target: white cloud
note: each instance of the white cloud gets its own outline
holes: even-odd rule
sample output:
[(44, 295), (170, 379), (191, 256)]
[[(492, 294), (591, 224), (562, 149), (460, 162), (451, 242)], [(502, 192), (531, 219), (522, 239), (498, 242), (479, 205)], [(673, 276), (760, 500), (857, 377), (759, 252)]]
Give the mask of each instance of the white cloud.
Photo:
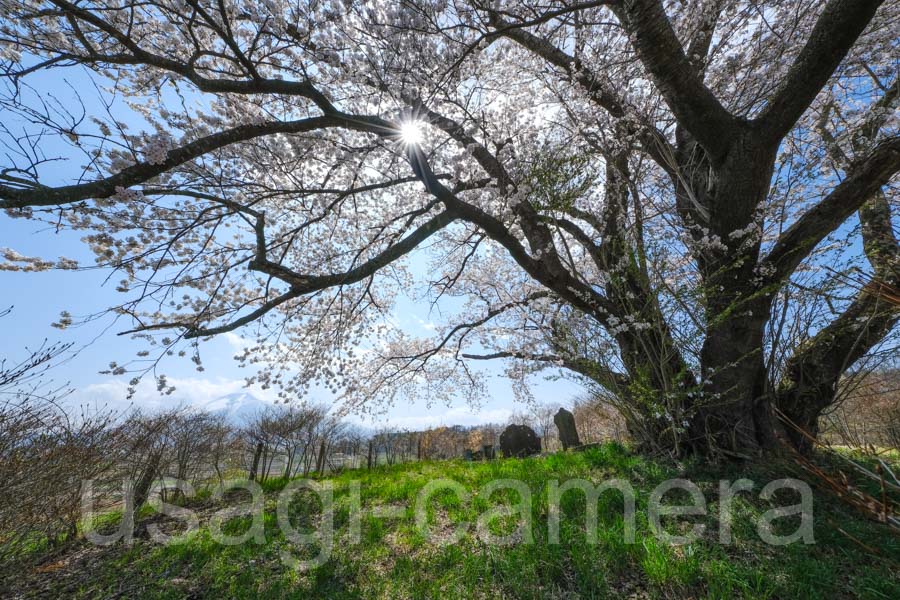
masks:
[[(258, 386), (245, 387), (244, 379), (214, 378), (168, 378), (168, 383), (177, 389), (170, 395), (163, 395), (158, 392), (152, 377), (146, 377), (137, 387), (136, 393), (130, 401), (127, 397), (127, 379), (112, 378), (80, 388), (66, 399), (69, 406), (84, 406), (90, 409), (104, 408), (122, 413), (132, 407), (151, 412), (181, 407), (206, 407), (222, 397), (234, 394), (247, 393), (264, 402), (274, 404), (278, 396), (272, 389), (264, 390)], [(474, 409), (464, 404), (450, 407), (438, 406), (429, 407), (418, 404), (396, 406), (377, 416), (371, 415), (366, 416), (350, 413), (345, 420), (370, 428), (389, 427), (413, 431), (442, 426), (472, 426), (490, 423), (507, 423), (512, 413), (512, 408), (490, 407)]]
[(223, 336), (226, 342), (230, 345), (234, 352), (241, 353), (247, 348), (251, 346), (251, 342), (243, 337), (232, 332), (226, 332)]
[(132, 406), (150, 412), (184, 406), (202, 406), (225, 395), (243, 392), (248, 392), (260, 400), (274, 403), (276, 396), (271, 390), (264, 390), (257, 386), (246, 387), (243, 379), (218, 378), (214, 379), (196, 378), (168, 378), (167, 383), (177, 389), (170, 395), (159, 394), (152, 377), (146, 377), (140, 382), (132, 399), (127, 398), (127, 380), (117, 378), (111, 378), (103, 382), (91, 384), (79, 389), (67, 398), (67, 403), (71, 405), (86, 406), (90, 408), (107, 408), (116, 411), (124, 410)]
[(436, 331), (436, 325), (431, 321), (426, 321), (418, 316), (414, 316), (416, 321), (421, 328), (427, 331)]

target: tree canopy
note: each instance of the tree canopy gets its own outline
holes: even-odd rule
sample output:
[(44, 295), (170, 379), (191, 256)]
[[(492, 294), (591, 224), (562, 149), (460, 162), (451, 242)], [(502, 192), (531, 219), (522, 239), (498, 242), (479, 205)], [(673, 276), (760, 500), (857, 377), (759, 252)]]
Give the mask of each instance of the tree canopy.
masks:
[[(474, 362), (503, 359), (517, 381), (548, 367), (564, 367), (616, 399), (639, 441), (679, 453), (698, 451), (745, 457), (782, 441), (801, 447), (835, 397), (838, 380), (888, 343), (899, 315), (900, 253), (896, 233), (896, 174), (900, 167), (897, 59), (900, 3), (894, 0), (498, 1), (305, 2), (222, 0), (1, 0), (2, 109), (30, 123), (23, 132), (4, 126), (0, 205), (10, 215), (83, 231), (99, 263), (118, 270), (126, 299), (116, 308), (151, 345), (147, 352), (192, 352), (190, 341), (240, 329), (255, 340), (241, 359), (271, 365), (256, 377), (291, 397), (317, 382), (330, 386), (352, 405), (424, 394), (436, 399), (481, 391)], [(38, 96), (28, 84), (38, 73), (89, 68), (109, 110), (88, 112)], [(391, 325), (392, 306), (399, 293), (433, 304), (452, 299), (434, 338), (417, 338)], [(68, 144), (82, 175), (65, 185), (49, 185), (54, 163), (49, 141)], [(7, 269), (74, 268), (70, 261), (5, 252)], [(113, 101), (128, 103), (143, 119), (141, 130), (115, 117)], [(429, 269), (409, 268), (412, 255), (428, 257)]]

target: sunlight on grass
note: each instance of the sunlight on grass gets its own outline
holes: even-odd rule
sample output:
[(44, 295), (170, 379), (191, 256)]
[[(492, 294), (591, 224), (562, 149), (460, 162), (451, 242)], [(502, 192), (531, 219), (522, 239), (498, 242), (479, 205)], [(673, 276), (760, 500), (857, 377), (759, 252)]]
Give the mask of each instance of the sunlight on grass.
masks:
[[(141, 543), (103, 566), (98, 575), (106, 591), (117, 589), (123, 576), (147, 578), (141, 598), (205, 597), (210, 598), (472, 598), (618, 597), (635, 593), (659, 597), (753, 598), (842, 597), (852, 593), (866, 599), (900, 597), (897, 573), (889, 575), (888, 563), (900, 559), (900, 543), (877, 524), (847, 518), (842, 507), (821, 499), (817, 505), (816, 546), (765, 547), (756, 534), (752, 519), (770, 507), (748, 494), (735, 499), (734, 546), (715, 544), (715, 518), (709, 519), (710, 534), (687, 546), (670, 546), (649, 535), (649, 524), (641, 511), (654, 484), (679, 474), (670, 467), (631, 454), (622, 446), (607, 445), (581, 453), (477, 463), (458, 461), (410, 463), (387, 468), (344, 472), (332, 478), (336, 507), (336, 543), (326, 564), (306, 572), (297, 572), (281, 562), (280, 553), (287, 549), (296, 557), (313, 556), (318, 547), (292, 548), (277, 527), (272, 500), (267, 502), (264, 544), (218, 545), (205, 528), (164, 547)], [(458, 481), (470, 492), (497, 478), (519, 479), (531, 489), (534, 543), (499, 546), (482, 543), (472, 527), (457, 545), (437, 545), (424, 538), (415, 526), (412, 508), (421, 487), (436, 477)], [(561, 544), (548, 543), (546, 481), (582, 478), (598, 481), (617, 476), (632, 481), (638, 491), (637, 543), (624, 543), (621, 494), (611, 492), (600, 497), (597, 544), (589, 543), (585, 525), (585, 495), (571, 491), (561, 498)], [(488, 498), (473, 495), (465, 502), (448, 489), (433, 495), (427, 509), (429, 527), (443, 533), (462, 523), (474, 523), (486, 507), (518, 503), (515, 493), (497, 493)], [(388, 506), (400, 508), (397, 518), (361, 517), (361, 544), (348, 544), (350, 482), (359, 479), (363, 507)], [(837, 517), (848, 531), (882, 550), (884, 558), (866, 556), (848, 545), (847, 539), (826, 524)], [(303, 496), (295, 500), (291, 509), (297, 527), (306, 532), (321, 508)], [(251, 524), (246, 516), (229, 519), (222, 529), (230, 535), (241, 535)], [(504, 534), (516, 528), (516, 522), (504, 516), (489, 524), (492, 532)], [(691, 476), (710, 490), (719, 483), (697, 466)], [(264, 487), (273, 496), (289, 482), (273, 478)], [(115, 514), (97, 522), (109, 526), (116, 523)], [(708, 509), (713, 518), (718, 510), (713, 501)]]

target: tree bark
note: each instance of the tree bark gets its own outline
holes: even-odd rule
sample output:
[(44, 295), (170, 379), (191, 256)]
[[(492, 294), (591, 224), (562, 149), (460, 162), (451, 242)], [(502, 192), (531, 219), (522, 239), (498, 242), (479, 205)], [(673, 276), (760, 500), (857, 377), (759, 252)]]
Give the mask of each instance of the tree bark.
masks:
[(789, 361), (783, 378), (776, 393), (775, 403), (792, 425), (788, 430), (794, 444), (803, 451), (811, 450), (812, 441), (819, 433), (818, 420), (823, 411), (835, 402), (841, 377), (853, 364), (877, 345), (900, 320), (900, 306), (885, 296), (884, 291), (895, 293), (900, 287), (900, 245), (894, 233), (889, 205), (883, 193), (878, 192), (861, 207), (858, 214), (862, 226), (863, 246), (874, 275), (871, 281), (860, 289), (855, 299), (841, 315), (796, 351)]
[(159, 471), (159, 467), (162, 456), (162, 449), (151, 452), (138, 480), (134, 486), (131, 515), (132, 522), (135, 526), (134, 535), (140, 537), (146, 532), (146, 528), (142, 525), (138, 525), (138, 515), (141, 507), (146, 503), (149, 498), (149, 493), (153, 483)]
[(325, 464), (326, 450), (327, 446), (325, 440), (321, 440), (316, 467), (316, 470), (319, 475), (324, 475)]
[(255, 481), (257, 477), (260, 461), (263, 451), (263, 446), (264, 446), (262, 442), (258, 442), (256, 446), (253, 459), (252, 464), (249, 475), (249, 481)]

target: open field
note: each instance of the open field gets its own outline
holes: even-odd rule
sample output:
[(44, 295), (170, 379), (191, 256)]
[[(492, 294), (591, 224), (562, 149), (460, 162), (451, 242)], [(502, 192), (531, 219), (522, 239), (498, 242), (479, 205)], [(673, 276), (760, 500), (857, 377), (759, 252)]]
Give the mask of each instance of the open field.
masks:
[[(264, 542), (225, 546), (214, 541), (208, 522), (213, 513), (241, 501), (240, 492), (216, 503), (206, 490), (185, 504), (200, 515), (201, 528), (164, 546), (141, 538), (132, 545), (91, 546), (86, 541), (5, 580), (7, 594), (13, 597), (138, 598), (865, 598), (900, 598), (900, 538), (878, 523), (866, 521), (830, 497), (814, 494), (814, 544), (768, 545), (761, 540), (755, 525), (764, 511), (797, 503), (796, 494), (788, 491), (769, 502), (759, 499), (760, 488), (770, 481), (794, 473), (775, 466), (764, 471), (712, 473), (695, 464), (679, 468), (644, 459), (610, 443), (585, 452), (483, 462), (425, 462), (349, 471), (324, 481), (334, 486), (334, 544), (321, 566), (305, 570), (294, 568), (282, 553), (303, 561), (322, 551), (322, 544), (292, 545), (278, 525), (276, 505), (286, 480), (272, 480), (265, 484)], [(648, 498), (655, 485), (674, 476), (694, 480), (707, 499), (707, 515), (661, 521), (668, 533), (684, 533), (691, 523), (707, 525), (697, 540), (686, 545), (670, 546), (653, 534), (647, 515)], [(560, 544), (550, 543), (548, 483), (578, 478), (597, 483), (620, 477), (636, 489), (636, 542), (626, 543), (622, 494), (607, 491), (600, 497), (596, 544), (586, 536), (584, 494), (568, 491), (560, 502)], [(501, 516), (488, 523), (488, 531), (499, 536), (513, 533), (511, 543), (486, 543), (472, 526), (457, 544), (446, 544), (459, 523), (474, 523), (493, 506), (517, 507), (521, 497), (514, 492), (477, 493), (486, 483), (498, 480), (524, 481), (531, 495), (532, 543), (519, 531), (515, 517)], [(756, 481), (756, 487), (733, 498), (732, 545), (719, 544), (719, 479), (733, 481), (743, 477)], [(296, 493), (288, 504), (290, 523), (300, 531), (323, 530), (322, 504), (309, 493)], [(426, 508), (428, 532), (417, 527), (414, 508), (425, 485), (438, 479), (458, 481), (468, 498), (448, 489), (436, 490)], [(223, 531), (234, 536), (250, 529), (251, 516), (240, 516), (224, 522)], [(789, 534), (799, 527), (799, 516), (774, 519), (776, 533)], [(151, 511), (148, 520), (170, 531), (177, 522)], [(362, 513), (352, 511), (354, 482), (358, 482)], [(113, 528), (116, 514), (102, 519), (99, 529)], [(673, 492), (666, 496), (666, 505), (679, 504), (683, 499)], [(359, 513), (359, 541), (354, 541), (353, 526)]]

